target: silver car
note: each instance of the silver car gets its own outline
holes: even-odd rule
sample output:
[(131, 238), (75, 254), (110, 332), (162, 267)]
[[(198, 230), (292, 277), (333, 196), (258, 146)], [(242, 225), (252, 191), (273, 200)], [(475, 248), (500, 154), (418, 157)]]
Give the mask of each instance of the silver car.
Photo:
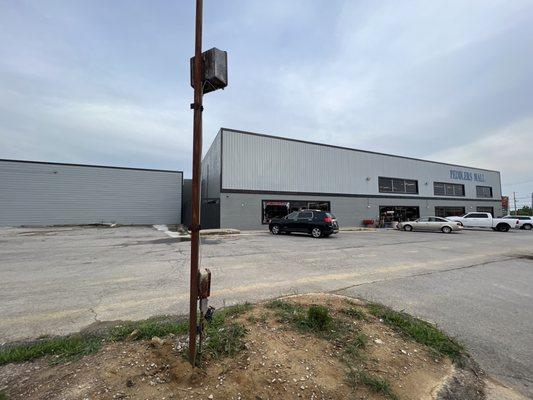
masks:
[(414, 221), (399, 222), (398, 229), (406, 231), (440, 231), (444, 233), (450, 233), (453, 231), (460, 231), (463, 227), (458, 223), (441, 217), (432, 216), (420, 218)]

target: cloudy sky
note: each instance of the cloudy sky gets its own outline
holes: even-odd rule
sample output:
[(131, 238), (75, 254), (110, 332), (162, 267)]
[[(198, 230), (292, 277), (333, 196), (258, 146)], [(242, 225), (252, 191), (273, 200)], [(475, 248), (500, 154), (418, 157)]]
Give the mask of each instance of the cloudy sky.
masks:
[[(205, 0), (204, 49), (215, 46), (229, 52), (229, 88), (205, 96), (204, 151), (221, 126), (377, 151), (501, 170), (505, 194), (517, 190), (520, 202), (529, 200), (533, 189), (533, 0), (491, 1), (441, 1), (227, 0)], [(193, 51), (194, 0), (99, 0), (0, 0), (0, 158), (7, 158), (184, 170), (190, 176), (192, 137), (192, 118), (188, 63)]]

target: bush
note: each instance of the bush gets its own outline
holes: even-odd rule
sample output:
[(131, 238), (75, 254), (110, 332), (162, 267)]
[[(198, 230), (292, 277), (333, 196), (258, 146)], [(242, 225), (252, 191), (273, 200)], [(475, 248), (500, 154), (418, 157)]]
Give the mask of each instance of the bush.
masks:
[(310, 329), (326, 330), (330, 325), (332, 319), (330, 315), (329, 316), (329, 311), (326, 307), (318, 305), (313, 305), (309, 307), (307, 314), (307, 318), (309, 325)]

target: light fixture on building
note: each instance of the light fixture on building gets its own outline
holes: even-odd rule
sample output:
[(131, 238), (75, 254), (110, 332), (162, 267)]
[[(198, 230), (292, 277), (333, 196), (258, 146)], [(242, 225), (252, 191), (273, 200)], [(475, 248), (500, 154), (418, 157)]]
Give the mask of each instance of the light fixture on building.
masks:
[(370, 181), (371, 179), (371, 177), (366, 177), (366, 181)]

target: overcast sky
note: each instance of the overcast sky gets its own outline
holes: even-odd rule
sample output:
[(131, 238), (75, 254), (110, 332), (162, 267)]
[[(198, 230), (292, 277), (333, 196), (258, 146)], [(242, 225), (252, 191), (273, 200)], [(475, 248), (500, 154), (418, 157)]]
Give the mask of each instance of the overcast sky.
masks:
[[(520, 202), (529, 200), (533, 189), (533, 1), (382, 1), (284, 0), (205, 0), (204, 49), (215, 46), (229, 52), (229, 87), (224, 91), (218, 91), (205, 96), (204, 153), (221, 126), (320, 142), (500, 170), (505, 194), (517, 191)], [(194, 0), (49, 1), (0, 0), (0, 158), (7, 158), (183, 170), (190, 177), (192, 140), (191, 89), (189, 85), (189, 58), (193, 52)]]

